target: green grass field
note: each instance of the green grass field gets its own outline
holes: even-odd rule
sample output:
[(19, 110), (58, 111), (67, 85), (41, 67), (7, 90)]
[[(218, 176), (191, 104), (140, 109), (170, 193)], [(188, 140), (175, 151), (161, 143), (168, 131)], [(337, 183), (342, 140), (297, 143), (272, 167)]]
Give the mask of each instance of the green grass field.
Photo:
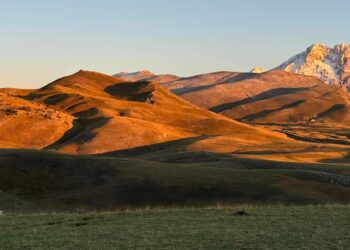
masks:
[[(189, 209), (191, 208), (141, 210), (121, 212), (58, 214), (24, 215), (7, 214), (0, 216), (0, 249), (349, 249), (350, 241), (350, 206), (324, 206), (250, 206), (242, 207)], [(244, 210), (250, 214), (244, 217), (234, 215), (235, 211)]]

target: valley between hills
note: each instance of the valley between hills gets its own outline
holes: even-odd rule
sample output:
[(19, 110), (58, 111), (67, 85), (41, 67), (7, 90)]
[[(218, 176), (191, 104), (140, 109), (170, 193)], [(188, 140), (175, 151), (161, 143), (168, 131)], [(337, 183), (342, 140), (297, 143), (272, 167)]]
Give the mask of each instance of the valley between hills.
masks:
[(150, 72), (122, 73), (112, 76), (90, 71), (80, 71), (72, 75), (61, 78), (39, 89), (23, 89), (1, 88), (0, 94), (0, 211), (41, 211), (85, 209), (108, 209), (128, 207), (159, 206), (201, 206), (217, 204), (299, 204), (350, 203), (350, 138), (349, 119), (350, 96), (344, 88), (326, 84), (318, 78), (276, 70), (260, 73), (241, 73), (224, 71), (188, 77), (180, 77), (173, 75), (155, 75)]

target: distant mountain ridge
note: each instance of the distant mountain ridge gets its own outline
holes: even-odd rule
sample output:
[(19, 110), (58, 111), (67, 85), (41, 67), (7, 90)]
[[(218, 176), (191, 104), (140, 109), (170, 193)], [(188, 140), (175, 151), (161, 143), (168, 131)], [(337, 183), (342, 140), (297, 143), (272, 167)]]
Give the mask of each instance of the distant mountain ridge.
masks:
[(224, 71), (209, 73), (188, 77), (178, 77), (174, 76), (166, 80), (165, 75), (153, 76), (151, 77), (145, 76), (145, 79), (160, 83), (176, 94), (188, 101), (202, 108), (207, 109), (234, 119), (245, 122), (262, 123), (321, 122), (325, 122), (335, 124), (347, 124), (350, 120), (350, 97), (348, 93), (337, 86), (331, 86), (326, 84), (318, 78), (279, 70), (272, 70), (261, 73), (243, 73)]
[(315, 43), (305, 51), (296, 55), (280, 65), (275, 69), (283, 70), (289, 72), (312, 76), (316, 77), (331, 85), (345, 86), (349, 92), (350, 88), (350, 44), (343, 43), (336, 45), (332, 48), (322, 44)]
[[(319, 43), (315, 43), (302, 52), (292, 57), (273, 69), (271, 70), (281, 70), (293, 73), (315, 77), (331, 85), (335, 85), (344, 87), (350, 92), (350, 44), (346, 43), (341, 43), (333, 47), (333, 48)], [(171, 75), (161, 75), (159, 76), (147, 70), (143, 70), (136, 72), (129, 73), (127, 72), (122, 72), (115, 75), (114, 76), (123, 78), (129, 81), (146, 80), (154, 80), (158, 82), (169, 82), (172, 80), (177, 80), (182, 77)], [(261, 67), (255, 67), (249, 73), (263, 73), (269, 71)], [(170, 76), (164, 80), (164, 76)], [(214, 73), (210, 73), (206, 75), (211, 75)]]

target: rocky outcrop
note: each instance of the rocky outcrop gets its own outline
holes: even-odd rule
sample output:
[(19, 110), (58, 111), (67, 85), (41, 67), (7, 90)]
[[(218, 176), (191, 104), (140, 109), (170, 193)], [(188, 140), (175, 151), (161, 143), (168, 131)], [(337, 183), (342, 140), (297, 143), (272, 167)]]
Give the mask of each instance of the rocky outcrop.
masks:
[(290, 72), (295, 73), (317, 77), (318, 78), (329, 84), (343, 86), (350, 90), (350, 44), (342, 43), (331, 48), (325, 45), (319, 44), (315, 44), (311, 46), (305, 51), (293, 57), (282, 64), (276, 68), (282, 70)]

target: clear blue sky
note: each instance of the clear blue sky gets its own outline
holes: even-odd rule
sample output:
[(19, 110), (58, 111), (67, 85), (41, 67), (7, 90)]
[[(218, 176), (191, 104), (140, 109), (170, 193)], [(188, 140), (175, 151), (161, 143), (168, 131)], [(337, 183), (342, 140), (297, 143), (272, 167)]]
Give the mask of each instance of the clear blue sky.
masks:
[(133, 71), (148, 69), (156, 73), (171, 73), (185, 76), (219, 70), (247, 71), (256, 66), (271, 68), (316, 42), (332, 45), (342, 42), (350, 42), (350, 2), (345, 0), (219, 0), (0, 0), (0, 86), (31, 88), (42, 86), (61, 76), (73, 73), (80, 69), (94, 70), (109, 74), (125, 71)]

